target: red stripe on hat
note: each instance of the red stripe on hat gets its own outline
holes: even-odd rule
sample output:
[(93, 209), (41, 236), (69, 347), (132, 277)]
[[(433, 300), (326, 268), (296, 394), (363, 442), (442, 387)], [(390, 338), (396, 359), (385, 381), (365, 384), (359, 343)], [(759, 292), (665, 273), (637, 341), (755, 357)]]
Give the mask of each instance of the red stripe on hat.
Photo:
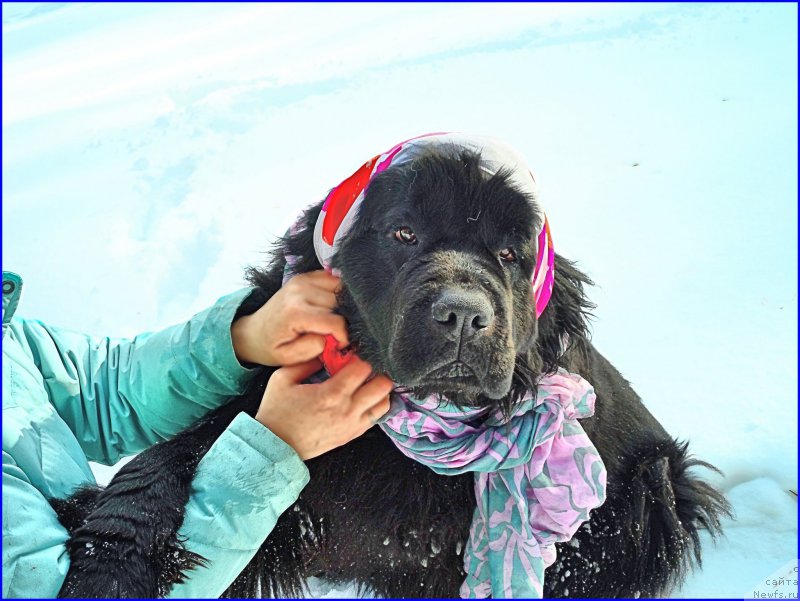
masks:
[(322, 238), (324, 242), (332, 246), (338, 229), (355, 201), (367, 185), (375, 162), (382, 155), (378, 155), (368, 161), (330, 193), (329, 197), (326, 201), (327, 208), (322, 228)]

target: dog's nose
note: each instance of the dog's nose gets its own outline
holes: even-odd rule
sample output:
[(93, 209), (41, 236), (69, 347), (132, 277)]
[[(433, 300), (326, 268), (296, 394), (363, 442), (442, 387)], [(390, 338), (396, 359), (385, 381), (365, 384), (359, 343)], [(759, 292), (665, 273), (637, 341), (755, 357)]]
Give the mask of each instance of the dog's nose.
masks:
[(447, 290), (432, 304), (432, 318), (437, 325), (445, 328), (445, 334), (454, 340), (470, 338), (480, 331), (488, 327), (493, 322), (494, 316), (493, 308), (486, 297), (479, 293), (471, 291), (459, 291)]

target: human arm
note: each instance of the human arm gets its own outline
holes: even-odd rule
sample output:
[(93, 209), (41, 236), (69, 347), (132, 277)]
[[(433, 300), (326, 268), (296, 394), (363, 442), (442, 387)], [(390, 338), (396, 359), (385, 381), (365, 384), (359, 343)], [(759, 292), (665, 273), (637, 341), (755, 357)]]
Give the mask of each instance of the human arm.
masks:
[(244, 289), (226, 296), (185, 322), (157, 332), (143, 334), (131, 339), (94, 337), (50, 326), (38, 321), (15, 319), (12, 325), (15, 335), (36, 364), (51, 403), (75, 435), (87, 457), (92, 460), (108, 464), (169, 438), (233, 396), (242, 394), (259, 369), (243, 367), (236, 358), (230, 332), (232, 322), (241, 304), (253, 293), (253, 289)]
[[(179, 455), (169, 455), (169, 449), (174, 449), (173, 443), (180, 445), (182, 433), (175, 439), (152, 448), (125, 467), (114, 480), (108, 490), (100, 493), (102, 499), (107, 501), (112, 497), (125, 497), (118, 494), (120, 489), (134, 491), (131, 484), (148, 480), (150, 484), (140, 489), (141, 493), (122, 499), (123, 503), (107, 504), (89, 516), (92, 527), (101, 526), (101, 534), (115, 534), (108, 526), (109, 512), (116, 513), (114, 528), (121, 527), (123, 531), (115, 533), (124, 537), (125, 524), (136, 523), (136, 531), (158, 523), (165, 515), (177, 520), (175, 531), (183, 523), (190, 534), (193, 521), (201, 526), (195, 530), (201, 534), (194, 536), (188, 535), (186, 543), (190, 549), (195, 542), (201, 545), (203, 540), (213, 540), (214, 549), (207, 552), (210, 568), (202, 574), (191, 572), (191, 580), (202, 591), (208, 588), (203, 582), (219, 586), (229, 575), (231, 579), (237, 574), (230, 572), (231, 561), (236, 562), (248, 544), (242, 542), (242, 533), (264, 538), (284, 506), (292, 502), (306, 481), (305, 468), (296, 453), (284, 442), (247, 415), (241, 415), (230, 427), (199, 439), (195, 445), (187, 446), (188, 456), (181, 460)], [(24, 543), (4, 546), (4, 572), (30, 576), (33, 581), (15, 578), (7, 592), (12, 596), (52, 596), (51, 588), (58, 590), (66, 570), (77, 572), (77, 579), (80, 580), (82, 571), (98, 574), (97, 569), (101, 563), (97, 555), (98, 549), (108, 549), (113, 555), (118, 549), (115, 540), (94, 540), (98, 544), (84, 545), (92, 540), (90, 532), (88, 540), (72, 537), (70, 554), (79, 553), (88, 563), (70, 569), (70, 559), (63, 544), (70, 536), (57, 519), (46, 499), (49, 495), (35, 476), (36, 460), (26, 467), (19, 482), (29, 486), (22, 486), (26, 494), (16, 495), (3, 505), (10, 516), (20, 516), (20, 520), (4, 519), (4, 536), (7, 540), (28, 541), (35, 549), (35, 554), (28, 554)], [(267, 501), (251, 505), (243, 501), (234, 508), (224, 508), (225, 515), (231, 510), (232, 521), (236, 522), (236, 511), (246, 511), (246, 519), (256, 519), (255, 525), (249, 528), (228, 530), (227, 534), (208, 534), (203, 538), (203, 515), (220, 525), (213, 508), (221, 508), (220, 500), (252, 496), (252, 489), (247, 487), (248, 478), (239, 470), (231, 470), (231, 457), (239, 464), (251, 467), (260, 478), (255, 480), (256, 488), (261, 487), (259, 495)], [(342, 444), (346, 439), (331, 438), (331, 435), (357, 436), (367, 422), (360, 413), (346, 412), (338, 414), (343, 420), (352, 419), (356, 422), (356, 430), (329, 428), (330, 420), (337, 416), (331, 401), (338, 395), (345, 401), (343, 392), (334, 390), (322, 395), (326, 399), (323, 429), (328, 437), (323, 444)], [(111, 562), (121, 573), (121, 579), (110, 579), (101, 574), (101, 578), (89, 582), (85, 595), (112, 594), (108, 589), (108, 582), (116, 582), (119, 594), (126, 590), (122, 578), (137, 573), (132, 564), (119, 558)], [(274, 405), (286, 404), (287, 399), (305, 399), (305, 403), (296, 404), (306, 414), (313, 413), (315, 394), (295, 395), (291, 390), (283, 390), (280, 395), (266, 396), (264, 400), (272, 399)], [(158, 500), (161, 491), (178, 492), (180, 497), (190, 482), (197, 487), (176, 502), (171, 502), (159, 510), (159, 505), (150, 501), (146, 495), (153, 493)], [(48, 532), (51, 526), (58, 540), (44, 541), (44, 548), (39, 547), (43, 542), (38, 532)], [(204, 454), (204, 465), (193, 480), (194, 466)], [(43, 387), (41, 405), (53, 410)], [(72, 438), (73, 452), (79, 457), (78, 441)], [(150, 553), (151, 558), (166, 560), (164, 554)], [(35, 429), (23, 438), (27, 440), (40, 431)], [(26, 472), (33, 477), (34, 485), (25, 480)], [(13, 337), (27, 342), (28, 338), (17, 334)], [(185, 521), (181, 510), (188, 503)], [(311, 391), (316, 387), (303, 385), (304, 390)], [(317, 443), (316, 453), (325, 451)], [(361, 369), (362, 379), (370, 374)], [(37, 355), (36, 360), (43, 364), (42, 355)], [(274, 415), (270, 423), (277, 429), (276, 423)], [(64, 431), (68, 431), (65, 423), (59, 421)], [(173, 457), (173, 462), (158, 460)], [(382, 411), (372, 412), (377, 418)], [(300, 440), (287, 435), (287, 440)], [(305, 457), (310, 456), (307, 451), (301, 451)], [(241, 459), (249, 452), (249, 460)], [(41, 446), (47, 446), (42, 436)], [(193, 508), (198, 508), (196, 520)], [(16, 568), (23, 565), (31, 570)], [(285, 418), (292, 422), (290, 413)], [(141, 549), (132, 549), (135, 555)], [(58, 440), (64, 442), (65, 438), (59, 436)], [(214, 445), (210, 450), (205, 444)], [(171, 479), (183, 474), (183, 478)], [(26, 508), (38, 508), (27, 512)], [(14, 532), (22, 535), (15, 538)], [(387, 379), (385, 386), (391, 387)], [(277, 488), (269, 488), (277, 483)]]
[(13, 320), (14, 334), (25, 348), (40, 372), (51, 403), (76, 436), (88, 459), (108, 464), (169, 438), (231, 398), (243, 394), (255, 376), (262, 372), (260, 365), (290, 365), (307, 361), (321, 353), (326, 333), (335, 336), (342, 347), (348, 343), (345, 320), (332, 312), (338, 279), (319, 271), (297, 276), (252, 313), (239, 316), (242, 306), (259, 302), (260, 293), (252, 289), (244, 289), (224, 297), (212, 306), (183, 323), (130, 339), (94, 337), (51, 326), (35, 320)]
[[(371, 369), (365, 362), (356, 362), (323, 384), (302, 384), (308, 376), (320, 368), (317, 360), (277, 371), (271, 378), (255, 419), (241, 413), (201, 461), (192, 484), (192, 495), (186, 507), (186, 516), (178, 535), (186, 539), (187, 549), (204, 557), (208, 563), (194, 568), (185, 582), (175, 585), (168, 595), (173, 598), (215, 596), (221, 595), (247, 565), (274, 527), (281, 513), (293, 503), (308, 480), (308, 474), (300, 458), (307, 459), (319, 455), (360, 435), (389, 409), (387, 394), (393, 385), (388, 378), (381, 376), (370, 379)], [(235, 444), (228, 438), (224, 448), (219, 442), (233, 430), (239, 437)]]

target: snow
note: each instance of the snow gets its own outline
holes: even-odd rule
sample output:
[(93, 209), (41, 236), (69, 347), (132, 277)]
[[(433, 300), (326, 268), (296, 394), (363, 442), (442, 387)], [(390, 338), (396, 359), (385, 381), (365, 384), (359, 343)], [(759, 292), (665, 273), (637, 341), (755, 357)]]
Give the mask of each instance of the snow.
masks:
[[(22, 314), (95, 334), (129, 335), (181, 321), (241, 284), (244, 265), (261, 262), (271, 239), (285, 230), (297, 212), (375, 153), (418, 133), (449, 130), (487, 133), (505, 139), (527, 156), (540, 184), (558, 252), (575, 259), (596, 280), (594, 342), (623, 372), (671, 434), (690, 440), (693, 453), (725, 470), (725, 477), (709, 476), (729, 496), (739, 519), (725, 522), (727, 537), (716, 545), (706, 544), (704, 568), (690, 577), (680, 596), (746, 596), (797, 557), (797, 110), (797, 7), (793, 4), (640, 4), (380, 5), (3, 3), (3, 265), (26, 278)], [(314, 582), (321, 597), (355, 594)]]

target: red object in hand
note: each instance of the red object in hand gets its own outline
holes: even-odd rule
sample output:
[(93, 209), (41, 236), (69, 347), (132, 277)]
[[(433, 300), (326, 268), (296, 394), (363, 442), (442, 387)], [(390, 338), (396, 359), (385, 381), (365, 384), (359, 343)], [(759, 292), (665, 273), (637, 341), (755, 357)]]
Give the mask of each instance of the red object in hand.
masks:
[(331, 375), (335, 374), (354, 359), (356, 356), (352, 349), (339, 349), (339, 342), (331, 335), (326, 335), (325, 340), (325, 346), (322, 354), (320, 358), (326, 371)]

